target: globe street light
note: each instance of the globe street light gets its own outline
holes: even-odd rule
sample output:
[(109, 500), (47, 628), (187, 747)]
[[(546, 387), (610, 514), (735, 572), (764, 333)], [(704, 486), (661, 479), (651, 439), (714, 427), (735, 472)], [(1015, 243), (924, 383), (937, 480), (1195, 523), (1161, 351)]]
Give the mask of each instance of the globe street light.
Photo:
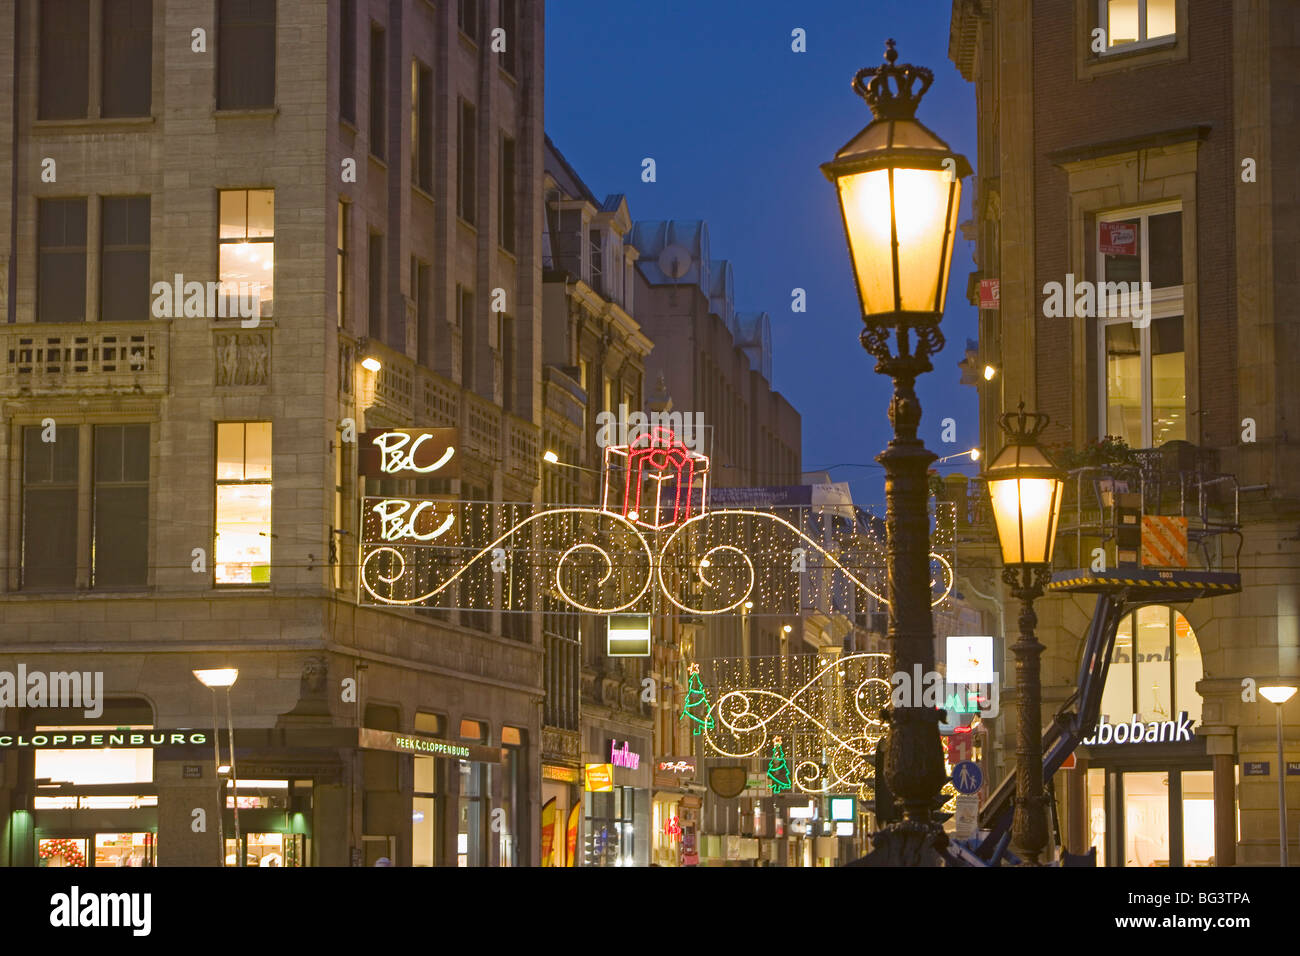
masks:
[(1259, 687), (1259, 693), (1276, 706), (1278, 771), (1279, 827), (1280, 835), (1280, 867), (1289, 867), (1288, 835), (1285, 785), (1286, 769), (1283, 744), (1283, 706), (1297, 691), (1297, 687), (1290, 685), (1272, 685)]
[(1032, 604), (1041, 595), (1050, 575), (1065, 476), (1037, 444), (1037, 438), (1050, 421), (1046, 414), (1026, 413), (1022, 401), (1017, 412), (1003, 415), (1000, 423), (1008, 438), (1008, 445), (992, 460), (980, 478), (987, 483), (1004, 566), (1003, 579), (1021, 604), (1019, 640), (1014, 645), (1018, 696), (1017, 771), (1013, 840), (1018, 853), (1029, 865), (1037, 865), (1048, 838), (1042, 766), (1040, 656), (1044, 648), (1035, 636), (1036, 616)]
[[(820, 168), (836, 186), (865, 327), (859, 339), (876, 361), (875, 372), (890, 376), (894, 391), (889, 412), (894, 435), (877, 460), (885, 469), (889, 638), (896, 672), (934, 671), (927, 467), (936, 459), (917, 436), (922, 411), (914, 389), (916, 376), (933, 369), (929, 358), (945, 344), (940, 328), (956, 231), (962, 178), (972, 173), (968, 162), (913, 117), (920, 100), (933, 82), (932, 70), (908, 64), (896, 65), (895, 41), (888, 39), (884, 65), (859, 70), (851, 85), (872, 110), (873, 120)], [(884, 761), (887, 786), (902, 802), (904, 818), (878, 831), (865, 863), (869, 865), (936, 865), (945, 839), (933, 816), (946, 775), (938, 727), (941, 711), (912, 702), (891, 712)]]
[(237, 668), (219, 668), (215, 669), (196, 669), (192, 671), (198, 680), (212, 691), (214, 719), (214, 757), (219, 794), (218, 823), (222, 866), (225, 866), (224, 825), (225, 792), (221, 777), (218, 737), (219, 733), (216, 694), (217, 688), (224, 688), (226, 692), (226, 702), (230, 756), (230, 775), (234, 800), (235, 853), (237, 864), (242, 867), (244, 863), (241, 855), (238, 807), (238, 786), (235, 759), (233, 727), (230, 702), (230, 689), (237, 680), (239, 672)]

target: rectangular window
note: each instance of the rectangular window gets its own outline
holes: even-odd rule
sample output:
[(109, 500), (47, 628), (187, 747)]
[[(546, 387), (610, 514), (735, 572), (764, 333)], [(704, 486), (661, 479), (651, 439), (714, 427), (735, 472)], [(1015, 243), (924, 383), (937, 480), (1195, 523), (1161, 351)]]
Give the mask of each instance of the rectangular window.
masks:
[(412, 814), (412, 865), (416, 867), (432, 867), (440, 864), (441, 810), (445, 761), (432, 757), (415, 756)]
[(368, 336), (379, 341), (384, 341), (383, 288), (383, 235), (378, 233), (370, 233), (368, 245)]
[(417, 363), (428, 367), (432, 366), (431, 285), (429, 265), (416, 259), (412, 259), (411, 289), (416, 309), (417, 353), (416, 357)]
[(411, 167), (412, 181), (427, 192), (433, 192), (433, 123), (432, 70), (416, 60), (412, 60), (411, 116)]
[(369, 149), (371, 154), (381, 159), (386, 156), (385, 144), (386, 90), (386, 53), (385, 30), (372, 22), (370, 34), (369, 135)]
[(276, 0), (217, 0), (217, 108), (223, 110), (269, 108), (275, 106), (276, 26)]
[(499, 171), (500, 178), (499, 191), (499, 242), (502, 248), (512, 253), (516, 251), (516, 183), (515, 160), (515, 139), (504, 135), (501, 137)]
[(590, 285), (593, 290), (600, 294), (604, 295), (604, 286), (602, 282), (603, 264), (603, 245), (600, 230), (590, 230), (589, 235), (589, 243)]
[(459, 293), (458, 298), (459, 306), (458, 321), (461, 337), (461, 383), (464, 388), (473, 390), (475, 381), (475, 339), (474, 316), (474, 293), (464, 286), (458, 286)]
[(66, 323), (86, 321), (87, 202), (85, 198), (70, 199), (40, 199), (37, 206), (38, 230), (38, 265), (36, 315), (38, 322)]
[(480, 0), (458, 0), (458, 28), (471, 39), (477, 42), (479, 37), (479, 24)]
[(458, 867), (476, 867), (489, 865), (486, 858), (487, 836), (487, 822), (490, 814), (491, 768), (489, 764), (457, 760), (460, 776), (460, 794), (458, 800), (457, 861)]
[(340, 11), (340, 34), (339, 109), (341, 118), (351, 123), (356, 124), (356, 42), (356, 0), (341, 0)]
[[(43, 426), (24, 426), (22, 561), (22, 588), (27, 589), (73, 589), (76, 585), (77, 520), (78, 512), (78, 426), (68, 425), (47, 431)], [(53, 441), (44, 441), (42, 437), (55, 437)]]
[(1140, 211), (1104, 214), (1097, 217), (1097, 292), (1100, 431), (1122, 438), (1133, 448), (1149, 448), (1187, 437), (1186, 384), (1183, 302), (1182, 212), (1178, 207), (1164, 206)]
[(88, 114), (89, 92), (89, 41), (90, 17), (89, 0), (45, 0), (39, 7), (39, 87), (38, 119), (86, 118)]
[(334, 477), (335, 481), (334, 494), (333, 520), (331, 528), (330, 555), (333, 571), (333, 582), (336, 589), (343, 588), (342, 571), (342, 537), (338, 532), (346, 530), (347, 513), (345, 507), (348, 479), (351, 474), (347, 443), (343, 441), (342, 430), (337, 430), (334, 447)]
[(466, 223), (474, 224), (476, 219), (477, 126), (476, 109), (471, 103), (461, 100), (458, 136), (458, 214)]
[(1120, 49), (1130, 49), (1137, 45), (1158, 41), (1176, 34), (1176, 0), (1100, 0), (1099, 24), (1105, 31), (1107, 53)]
[(504, 753), (504, 778), (502, 784), (502, 808), (504, 812), (504, 823), (499, 832), (499, 866), (525, 866), (526, 860), (521, 858), (520, 848), (528, 846), (526, 823), (527, 819), (528, 791), (527, 778), (528, 774), (527, 753), (524, 744), (525, 731), (511, 727), (502, 727), (502, 742)]
[(92, 586), (96, 588), (144, 587), (147, 583), (148, 566), (150, 426), (146, 424), (132, 425), (96, 425), (93, 432), (94, 446), (93, 542), (91, 560)]
[(272, 426), (270, 422), (221, 422), (216, 425), (216, 512), (215, 579), (217, 584), (269, 584), (271, 564)]
[(505, 39), (506, 47), (501, 57), (501, 65), (511, 76), (518, 76), (518, 46), (521, 36), (520, 25), (518, 13), (518, 0), (500, 0), (500, 11), (499, 24), (505, 31)]
[(502, 405), (504, 412), (517, 413), (515, 398), (515, 363), (515, 324), (512, 316), (501, 313), (499, 320), (499, 343), (502, 365)]
[(336, 284), (336, 310), (337, 326), (341, 329), (346, 326), (347, 282), (348, 204), (340, 199), (338, 203), (337, 218)]
[(274, 189), (249, 189), (245, 190), (222, 190), (219, 195), (219, 221), (218, 256), (225, 317), (239, 316), (238, 298), (255, 301), (261, 318), (273, 318), (274, 282)]
[(103, 0), (102, 115), (106, 117), (148, 116), (151, 108), (152, 50), (152, 0)]
[(137, 197), (106, 197), (102, 200), (101, 217), (100, 320), (108, 322), (145, 321), (150, 317), (150, 196)]

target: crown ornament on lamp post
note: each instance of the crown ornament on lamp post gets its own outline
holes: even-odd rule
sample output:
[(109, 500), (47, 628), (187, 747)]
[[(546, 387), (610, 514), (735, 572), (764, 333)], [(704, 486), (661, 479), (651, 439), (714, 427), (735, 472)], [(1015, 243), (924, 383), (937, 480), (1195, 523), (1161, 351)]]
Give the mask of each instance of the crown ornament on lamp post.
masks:
[[(866, 101), (876, 119), (912, 119), (921, 99), (933, 83), (934, 77), (933, 71), (926, 67), (906, 63), (900, 66), (896, 65), (897, 58), (896, 41), (891, 38), (886, 41), (885, 63), (878, 67), (866, 67), (858, 71), (852, 82), (852, 89)], [(913, 86), (918, 79), (922, 82), (921, 88), (914, 93)]]

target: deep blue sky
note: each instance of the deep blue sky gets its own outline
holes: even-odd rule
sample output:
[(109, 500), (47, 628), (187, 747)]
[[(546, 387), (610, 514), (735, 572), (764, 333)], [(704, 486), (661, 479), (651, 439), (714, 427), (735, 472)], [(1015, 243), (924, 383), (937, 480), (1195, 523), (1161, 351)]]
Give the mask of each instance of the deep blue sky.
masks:
[[(835, 194), (818, 167), (872, 118), (849, 84), (858, 67), (880, 64), (886, 38), (896, 38), (900, 59), (934, 69), (935, 79), (917, 117), (975, 164), (976, 136), (973, 89), (947, 60), (950, 0), (663, 0), (638, 4), (620, 0), (552, 0), (546, 4), (545, 124), (549, 135), (597, 196), (623, 191), (634, 219), (707, 219), (713, 257), (732, 261), (737, 310), (770, 312), (773, 336), (773, 384), (802, 415), (804, 469), (846, 462), (871, 462), (889, 439), (889, 384), (857, 342), (862, 323)], [(976, 336), (976, 311), (964, 300), (967, 276), (974, 268), (971, 244), (959, 239), (954, 255), (943, 330), (948, 343), (918, 387), (924, 411), (922, 436), (939, 456), (968, 449), (977, 441), (974, 388), (958, 385), (965, 340)], [(883, 472), (875, 467), (836, 469), (832, 478), (851, 481), (856, 502), (883, 502)], [(947, 416), (957, 420), (957, 443), (940, 443), (940, 421)], [(648, 156), (657, 160), (657, 183), (641, 183), (641, 161)], [(807, 313), (791, 313), (791, 289), (807, 289)], [(807, 53), (791, 52), (794, 28), (805, 29)], [(963, 182), (962, 219), (970, 218), (971, 178)]]

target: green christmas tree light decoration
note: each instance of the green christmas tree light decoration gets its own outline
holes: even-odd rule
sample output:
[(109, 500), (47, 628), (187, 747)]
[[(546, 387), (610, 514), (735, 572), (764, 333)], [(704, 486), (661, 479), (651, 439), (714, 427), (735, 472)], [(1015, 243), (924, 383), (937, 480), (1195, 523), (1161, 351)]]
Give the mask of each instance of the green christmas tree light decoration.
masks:
[(775, 796), (791, 789), (791, 784), (788, 765), (782, 746), (782, 736), (774, 736), (773, 741), (773, 751), (768, 763), (767, 776), (772, 786), (772, 791)]
[(715, 727), (711, 706), (699, 675), (699, 664), (694, 662), (688, 666), (689, 682), (685, 704), (679, 719), (688, 718), (693, 722), (693, 736), (699, 736), (703, 730), (711, 730)]

